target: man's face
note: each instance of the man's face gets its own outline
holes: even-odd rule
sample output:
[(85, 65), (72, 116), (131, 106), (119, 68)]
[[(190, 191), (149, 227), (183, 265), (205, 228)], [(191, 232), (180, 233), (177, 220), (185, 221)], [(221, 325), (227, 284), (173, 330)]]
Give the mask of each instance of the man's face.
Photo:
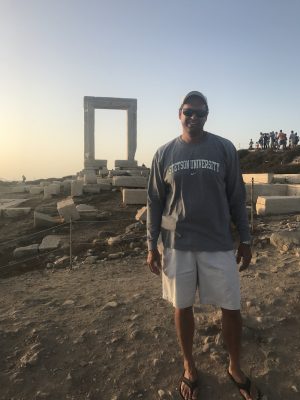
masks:
[(192, 136), (196, 135), (203, 131), (203, 127), (207, 119), (207, 107), (205, 103), (202, 99), (197, 96), (191, 96), (187, 101), (182, 107), (179, 111), (179, 118), (181, 121), (184, 130), (188, 132)]

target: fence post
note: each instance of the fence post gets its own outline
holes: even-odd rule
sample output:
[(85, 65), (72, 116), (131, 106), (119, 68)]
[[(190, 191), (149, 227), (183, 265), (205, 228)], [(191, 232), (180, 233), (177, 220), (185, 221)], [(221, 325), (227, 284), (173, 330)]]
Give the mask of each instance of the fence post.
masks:
[(254, 224), (253, 220), (254, 208), (253, 196), (254, 188), (254, 179), (252, 176), (251, 183), (251, 233), (253, 233), (254, 229)]
[(70, 218), (70, 231), (69, 238), (70, 254), (70, 269), (72, 269), (72, 218)]

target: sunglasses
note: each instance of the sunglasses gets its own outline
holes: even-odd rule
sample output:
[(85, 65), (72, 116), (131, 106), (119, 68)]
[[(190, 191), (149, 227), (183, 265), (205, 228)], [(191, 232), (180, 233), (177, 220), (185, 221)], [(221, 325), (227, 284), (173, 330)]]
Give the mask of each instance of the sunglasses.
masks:
[(207, 110), (200, 110), (188, 108), (184, 109), (182, 109), (182, 113), (187, 117), (191, 117), (195, 114), (198, 118), (202, 118), (206, 116), (207, 116)]

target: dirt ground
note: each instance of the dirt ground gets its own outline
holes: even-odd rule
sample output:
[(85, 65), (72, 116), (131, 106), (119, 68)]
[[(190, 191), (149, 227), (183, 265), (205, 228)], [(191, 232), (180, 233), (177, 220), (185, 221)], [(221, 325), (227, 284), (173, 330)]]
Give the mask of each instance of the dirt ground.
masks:
[[(126, 227), (134, 222), (136, 207), (122, 207), (120, 192), (83, 197), (79, 202), (94, 205), (106, 213), (102, 220), (81, 224), (74, 228), (74, 243), (85, 243), (73, 250), (76, 257), (72, 271), (66, 265), (50, 268), (53, 256), (49, 255), (6, 268), (0, 279), (1, 300), (0, 305), (0, 400), (64, 399), (90, 400), (180, 399), (176, 388), (182, 371), (182, 363), (174, 328), (172, 307), (161, 298), (161, 283), (159, 278), (150, 273), (145, 264), (146, 252), (144, 227), (138, 231), (128, 241), (108, 248), (98, 231), (109, 231), (116, 235), (124, 232)], [(253, 262), (249, 268), (241, 273), (243, 327), (243, 369), (253, 378), (268, 400), (295, 400), (300, 398), (300, 259), (295, 253), (281, 252), (259, 237), (267, 237), (282, 226), (282, 221), (269, 219), (268, 221), (256, 220), (257, 238), (253, 251)], [(200, 375), (200, 400), (219, 400), (240, 399), (239, 394), (226, 375), (227, 354), (222, 341), (219, 309), (196, 304), (194, 309), (196, 319), (195, 356)], [(8, 240), (37, 231), (33, 228), (32, 215), (23, 219), (3, 223), (0, 227), (0, 266), (12, 262), (11, 253), (17, 242), (4, 245)], [(38, 196), (23, 205), (55, 212), (55, 201), (42, 202)], [(26, 245), (34, 242), (32, 238), (18, 240), (16, 245)], [(123, 252), (119, 259), (109, 259), (108, 255)], [(295, 223), (292, 215), (283, 223)]]

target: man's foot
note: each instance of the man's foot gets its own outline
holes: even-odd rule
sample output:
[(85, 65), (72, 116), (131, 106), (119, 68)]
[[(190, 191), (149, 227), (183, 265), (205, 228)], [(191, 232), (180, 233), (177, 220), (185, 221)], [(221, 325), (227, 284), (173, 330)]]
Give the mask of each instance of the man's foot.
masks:
[(229, 376), (233, 382), (237, 387), (242, 397), (246, 400), (260, 400), (261, 398), (261, 394), (258, 388), (256, 388), (254, 384), (251, 382), (249, 378), (245, 376), (241, 370), (237, 371), (227, 370)]
[(198, 398), (198, 389), (199, 385), (198, 378), (197, 370), (190, 372), (186, 369), (180, 379), (179, 386), (179, 392), (181, 396), (184, 400), (197, 400)]

